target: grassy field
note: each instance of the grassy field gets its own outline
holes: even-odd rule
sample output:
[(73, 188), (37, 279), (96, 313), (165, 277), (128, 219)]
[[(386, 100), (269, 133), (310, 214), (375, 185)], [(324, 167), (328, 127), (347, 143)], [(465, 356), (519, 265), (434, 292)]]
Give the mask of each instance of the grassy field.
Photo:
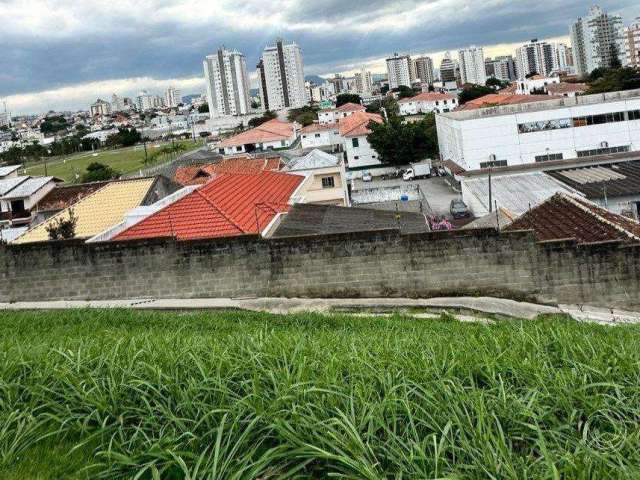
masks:
[(611, 327), (581, 324), (559, 317), (532, 322), (499, 321), (492, 325), (460, 323), (444, 317), (439, 321), (394, 317), (382, 319), (315, 315), (278, 316), (254, 313), (147, 313), (115, 310), (42, 313), (0, 313), (0, 476), (3, 480), (116, 478), (165, 479), (279, 479), (283, 478), (416, 479), (443, 478), (468, 479), (591, 479), (640, 477), (640, 328), (631, 326)]
[[(80, 179), (86, 171), (86, 167), (93, 162), (99, 162), (110, 166), (121, 173), (127, 173), (134, 172), (153, 165), (145, 165), (144, 161), (145, 157), (144, 147), (141, 145), (132, 147), (113, 150), (103, 150), (94, 153), (86, 152), (72, 155), (62, 158), (57, 158), (47, 161), (47, 175), (57, 177), (69, 182), (76, 182), (76, 173)], [(26, 166), (26, 174), (31, 175), (45, 175), (44, 161)], [(190, 139), (177, 142), (184, 145), (187, 151), (192, 150), (201, 146), (201, 142), (196, 144)], [(160, 143), (148, 142), (147, 146), (148, 156), (162, 146), (170, 143)], [(160, 157), (159, 162), (167, 161)]]

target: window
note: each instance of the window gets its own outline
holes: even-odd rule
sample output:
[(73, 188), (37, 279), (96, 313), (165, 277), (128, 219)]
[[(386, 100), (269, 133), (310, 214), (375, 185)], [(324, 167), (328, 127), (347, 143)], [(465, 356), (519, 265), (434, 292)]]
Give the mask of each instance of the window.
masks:
[(354, 160), (358, 160), (359, 158), (359, 156), (354, 156)]
[(352, 145), (354, 148), (358, 148), (359, 146), (359, 139), (357, 138), (353, 138), (352, 141)]
[(281, 147), (285, 147), (286, 145), (286, 141), (282, 140), (281, 143)]
[(321, 136), (321, 134), (320, 133), (316, 133), (315, 136), (315, 138), (320, 138)]
[(482, 169), (489, 168), (502, 167), (507, 166), (507, 160), (493, 160), (495, 161), (481, 162), (480, 163), (480, 168)]
[(614, 112), (610, 113), (573, 118), (574, 127), (578, 127), (610, 123), (620, 122), (625, 121), (625, 112)]
[(543, 121), (523, 123), (518, 125), (518, 129), (520, 134), (542, 131), (555, 130), (559, 129), (572, 128), (571, 119), (567, 118), (563, 119), (558, 119)]
[(242, 151), (243, 146), (242, 148), (242, 146), (237, 146), (236, 149), (236, 151)]
[(577, 157), (586, 157), (598, 155), (612, 154), (613, 153), (629, 152), (631, 146), (620, 146), (616, 147), (607, 147), (595, 149), (581, 151), (577, 151)]
[(302, 135), (303, 140), (304, 138), (308, 138), (307, 137), (306, 135)]
[(335, 186), (335, 184), (334, 177), (330, 176), (328, 177), (324, 177), (321, 179), (322, 183), (322, 188), (334, 188)]
[(640, 110), (636, 110), (632, 111), (629, 111), (628, 114), (629, 120), (640, 120)]
[(563, 158), (563, 154), (561, 153), (557, 153), (559, 154), (547, 154), (543, 155), (535, 156), (535, 162), (543, 162), (557, 160), (562, 160)]

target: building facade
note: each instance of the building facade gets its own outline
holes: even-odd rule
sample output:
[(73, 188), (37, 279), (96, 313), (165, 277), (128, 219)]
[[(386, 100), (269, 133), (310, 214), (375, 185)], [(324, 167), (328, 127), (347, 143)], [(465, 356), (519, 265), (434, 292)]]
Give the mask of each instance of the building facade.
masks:
[(373, 88), (373, 83), (372, 79), (371, 72), (367, 70), (363, 67), (359, 72), (355, 73), (355, 86), (357, 94), (366, 95), (371, 95)]
[(295, 42), (288, 42), (278, 39), (274, 45), (268, 45), (264, 50), (257, 67), (258, 76), (262, 106), (266, 110), (281, 110), (291, 108), (300, 108), (308, 103), (305, 87), (303, 61), (300, 47)]
[(483, 51), (482, 47), (473, 46), (458, 51), (460, 68), (461, 78), (463, 84), (470, 84), (485, 85), (487, 79), (485, 69), (485, 64)]
[(530, 42), (516, 49), (517, 74), (519, 79), (523, 79), (530, 75), (537, 74), (547, 77), (558, 68), (557, 52), (553, 44), (543, 41), (539, 41), (533, 38)]
[(571, 27), (570, 33), (574, 59), (577, 74), (581, 76), (587, 75), (597, 68), (606, 68), (618, 61), (622, 62), (624, 54), (623, 25), (621, 15), (610, 15), (597, 6), (593, 6), (587, 16), (579, 18)]
[(249, 82), (244, 55), (236, 50), (229, 50), (223, 47), (218, 49), (217, 53), (206, 57), (203, 63), (206, 84), (207, 100), (209, 107), (210, 118), (216, 118), (227, 116), (247, 115), (250, 111)]
[(633, 67), (640, 67), (640, 17), (632, 24), (624, 29), (625, 60), (626, 64)]
[(101, 99), (97, 99), (97, 101), (90, 106), (90, 113), (92, 117), (99, 116), (105, 116), (111, 114), (111, 105), (107, 102)]
[(509, 166), (606, 154), (640, 150), (640, 89), (603, 94), (582, 96), (445, 113), (436, 117), (440, 151), (443, 160), (451, 160), (467, 170), (472, 170), (494, 166)]
[(457, 69), (455, 61), (452, 58), (450, 52), (446, 52), (441, 62), (440, 67), (440, 81), (444, 83), (457, 82), (456, 68)]
[(392, 90), (401, 86), (411, 87), (411, 58), (407, 55), (399, 55), (398, 53), (394, 53), (393, 57), (387, 58), (386, 61), (387, 71), (388, 75), (389, 87)]
[(492, 77), (504, 81), (511, 81), (517, 79), (515, 62), (512, 56), (508, 55), (509, 56), (499, 56), (494, 59), (485, 59), (485, 72), (488, 77)]
[(434, 76), (433, 61), (430, 57), (424, 56), (415, 59), (415, 65), (416, 75), (420, 80), (423, 84), (433, 85), (435, 80)]
[(165, 93), (165, 106), (172, 108), (176, 107), (182, 103), (181, 91), (173, 87), (168, 87)]
[(451, 94), (430, 92), (425, 92), (409, 98), (400, 99), (398, 103), (400, 115), (415, 115), (431, 113), (443, 113), (450, 112), (458, 106), (457, 97)]

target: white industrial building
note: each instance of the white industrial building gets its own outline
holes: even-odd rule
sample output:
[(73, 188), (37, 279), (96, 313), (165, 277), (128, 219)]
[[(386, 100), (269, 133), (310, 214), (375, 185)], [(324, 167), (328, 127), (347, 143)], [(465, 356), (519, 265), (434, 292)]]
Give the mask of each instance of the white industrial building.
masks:
[(407, 55), (399, 55), (398, 53), (394, 53), (393, 57), (387, 58), (386, 63), (388, 75), (389, 87), (392, 90), (401, 86), (411, 87), (411, 58)]
[(482, 47), (471, 46), (469, 48), (458, 50), (461, 78), (463, 84), (470, 84), (485, 85), (487, 79), (486, 75), (484, 54)]
[(436, 118), (440, 152), (442, 160), (451, 160), (467, 171), (495, 166), (509, 166), (611, 153), (640, 150), (640, 89), (602, 94), (581, 96), (535, 102), (465, 110), (440, 114)]
[(610, 15), (597, 6), (592, 6), (587, 16), (579, 18), (571, 27), (570, 33), (574, 59), (577, 74), (581, 76), (587, 75), (597, 68), (603, 67), (608, 68), (616, 58), (624, 64), (624, 55), (625, 47), (624, 42), (622, 17), (618, 15)]
[(257, 68), (262, 106), (265, 110), (281, 110), (291, 108), (300, 108), (308, 103), (305, 87), (303, 64), (302, 56), (300, 47), (294, 42), (287, 43), (279, 38), (274, 45), (268, 45), (263, 52)]
[(244, 55), (236, 50), (228, 50), (224, 48), (219, 48), (217, 53), (206, 57), (203, 63), (209, 112), (212, 119), (224, 116), (236, 116), (250, 114), (249, 81), (246, 69), (246, 63)]

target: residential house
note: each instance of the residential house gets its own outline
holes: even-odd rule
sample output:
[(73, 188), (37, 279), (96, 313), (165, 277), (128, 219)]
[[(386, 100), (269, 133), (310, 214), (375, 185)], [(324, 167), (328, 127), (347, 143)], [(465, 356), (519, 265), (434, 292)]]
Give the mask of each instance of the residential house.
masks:
[(560, 83), (560, 78), (556, 76), (533, 75), (532, 77), (523, 79), (517, 81), (517, 85), (516, 94), (519, 95), (544, 94), (548, 94), (548, 87), (552, 85)]
[(297, 140), (297, 132), (294, 124), (276, 119), (273, 119), (259, 126), (218, 142), (214, 147), (220, 154), (229, 155), (241, 153), (250, 153), (256, 151), (265, 151), (290, 147)]
[(355, 174), (355, 176), (361, 175), (363, 170), (381, 167), (382, 163), (379, 159), (379, 155), (369, 144), (367, 137), (371, 132), (368, 125), (372, 122), (383, 123), (381, 115), (362, 112), (356, 112), (351, 115), (342, 119), (339, 123), (339, 133), (343, 137), (348, 169)]
[(329, 146), (338, 145), (342, 145), (343, 140), (339, 133), (339, 127), (338, 123), (313, 123), (313, 124), (306, 126), (301, 129), (301, 147), (304, 149)]
[(0, 166), (0, 180), (10, 178), (14, 178), (18, 176), (18, 172), (22, 165), (10, 165), (6, 166)]
[(69, 207), (77, 202), (108, 184), (107, 180), (99, 182), (93, 182), (81, 184), (61, 185), (57, 185), (42, 198), (38, 202), (36, 206), (32, 211), (34, 218), (32, 222), (34, 226), (49, 218), (64, 209)]
[(88, 239), (122, 221), (126, 213), (137, 206), (152, 204), (168, 193), (173, 191), (177, 188), (174, 184), (163, 177), (146, 178), (127, 180), (121, 180), (110, 182), (101, 188), (86, 196), (76, 203), (62, 210), (38, 225), (30, 229), (11, 243), (18, 244), (49, 241), (49, 233), (47, 229), (57, 221), (69, 219), (71, 214), (76, 218), (75, 239)]
[(433, 112), (438, 113), (449, 112), (458, 106), (457, 97), (453, 95), (444, 93), (426, 92), (428, 93), (422, 93), (412, 97), (402, 99), (398, 101), (400, 116), (432, 113)]
[(363, 105), (352, 103), (346, 103), (337, 108), (322, 110), (318, 111), (318, 120), (320, 124), (333, 124), (344, 118), (348, 117), (356, 112), (365, 112), (367, 108)]
[(135, 240), (149, 238), (171, 237), (177, 240), (189, 240), (254, 235), (260, 235), (269, 225), (278, 213), (289, 210), (293, 198), (305, 181), (304, 176), (278, 172), (264, 171), (259, 173), (239, 174), (221, 174), (174, 202), (167, 205), (124, 230), (113, 237), (113, 241)]
[(303, 156), (290, 159), (285, 166), (284, 171), (308, 176), (310, 181), (306, 183), (305, 188), (300, 193), (299, 203), (313, 203), (343, 206), (349, 206), (349, 199), (344, 161), (337, 156), (316, 149)]
[(254, 157), (248, 154), (243, 155), (225, 158), (218, 162), (203, 165), (189, 166), (181, 167), (177, 169), (174, 179), (179, 185), (197, 185), (206, 183), (218, 174), (235, 174), (258, 173), (264, 171), (280, 171), (284, 165), (280, 156)]
[(32, 211), (39, 200), (52, 190), (60, 180), (54, 177), (42, 177), (18, 176), (0, 180), (0, 223), (7, 224), (12, 226), (29, 224), (32, 220)]

